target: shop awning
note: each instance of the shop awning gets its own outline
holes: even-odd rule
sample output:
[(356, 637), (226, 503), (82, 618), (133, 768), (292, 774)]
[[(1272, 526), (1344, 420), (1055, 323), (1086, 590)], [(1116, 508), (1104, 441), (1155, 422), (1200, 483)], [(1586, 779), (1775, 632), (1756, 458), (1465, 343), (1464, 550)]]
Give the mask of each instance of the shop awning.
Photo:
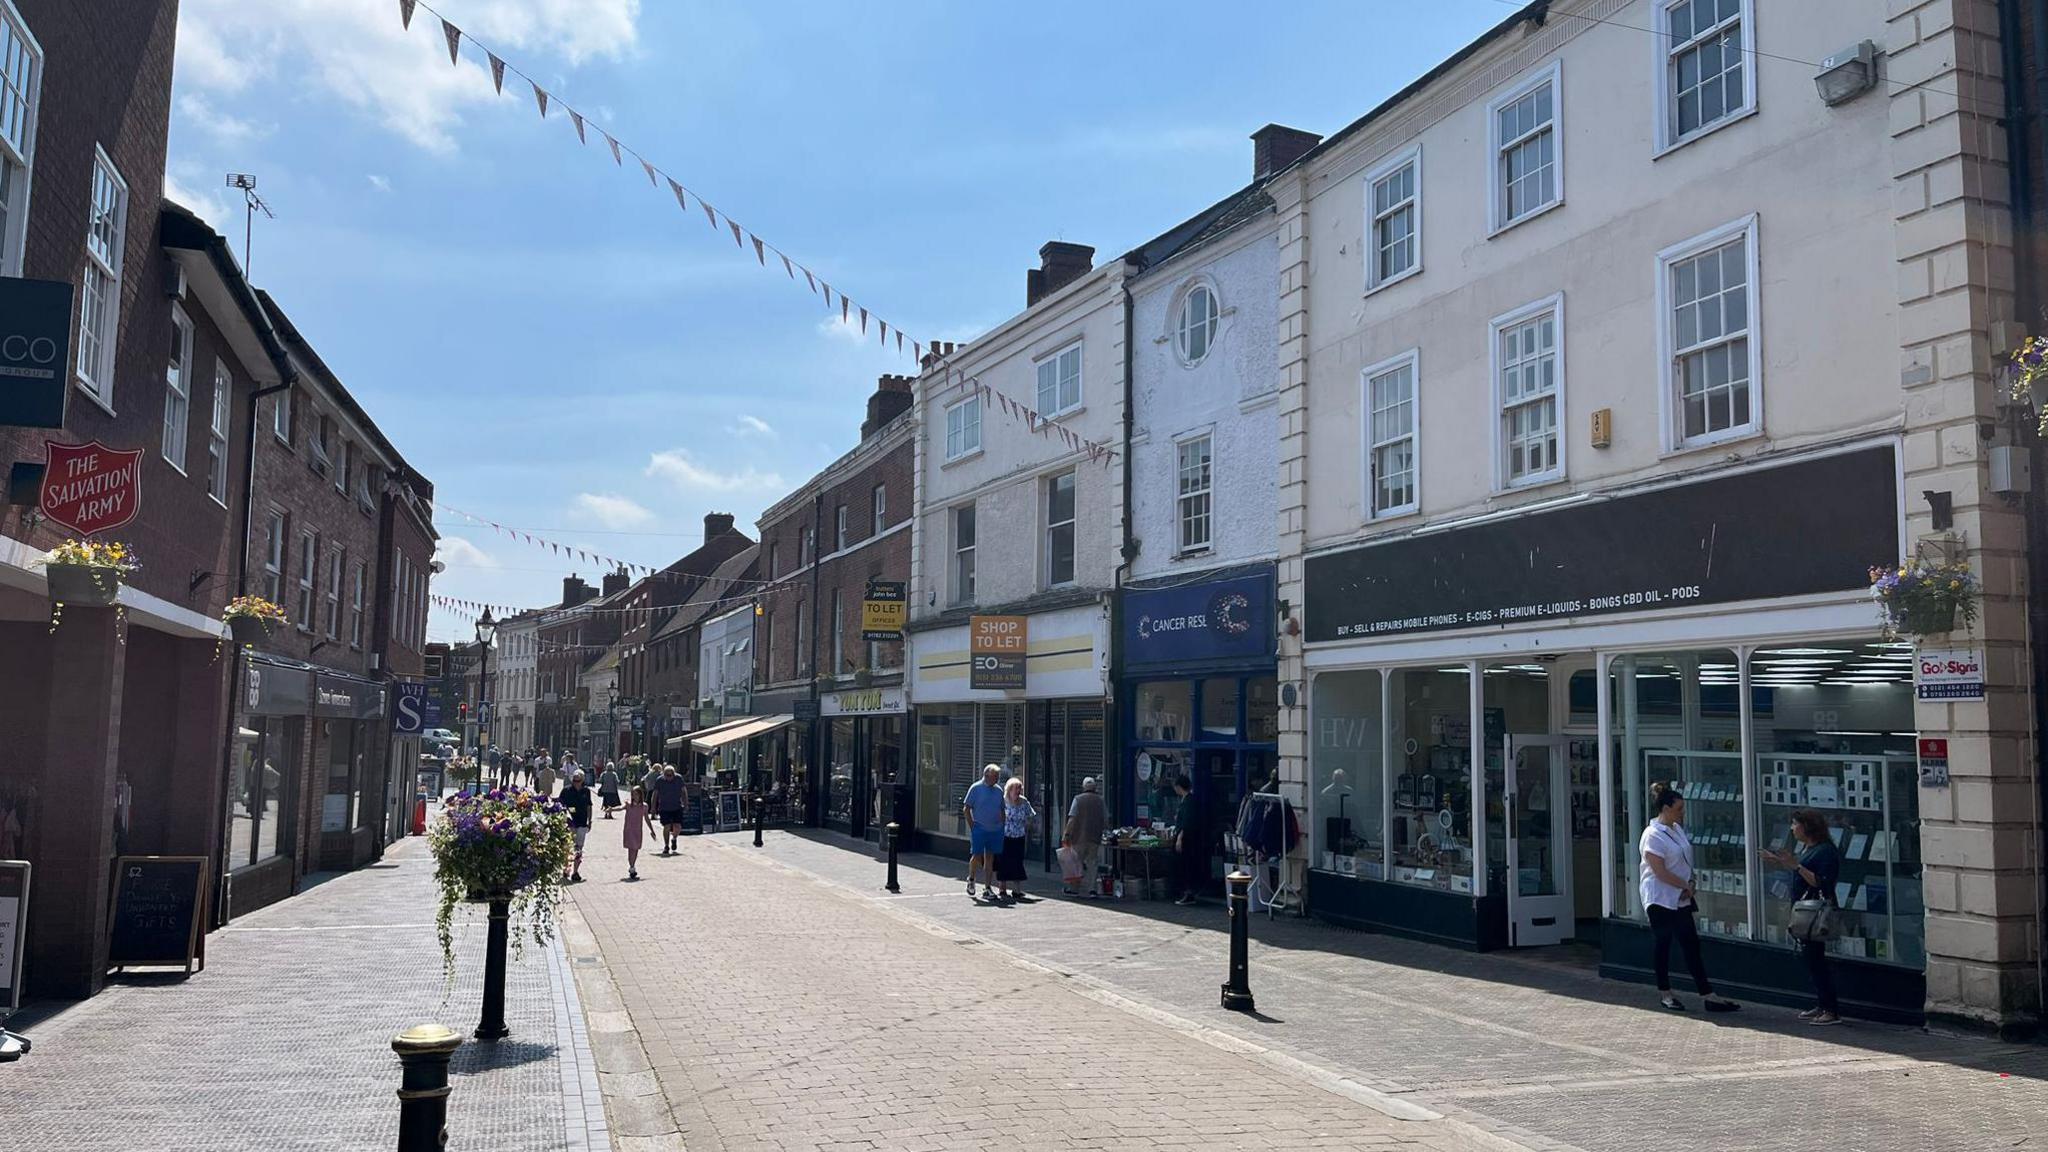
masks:
[(714, 738), (723, 733), (755, 723), (759, 717), (745, 716), (725, 721), (721, 723), (683, 735), (669, 738), (665, 741), (665, 748), (682, 748), (698, 740)]
[(795, 717), (789, 713), (774, 716), (751, 718), (736, 725), (727, 726), (692, 735), (691, 747), (698, 752), (709, 753), (727, 744), (776, 731), (793, 723)]

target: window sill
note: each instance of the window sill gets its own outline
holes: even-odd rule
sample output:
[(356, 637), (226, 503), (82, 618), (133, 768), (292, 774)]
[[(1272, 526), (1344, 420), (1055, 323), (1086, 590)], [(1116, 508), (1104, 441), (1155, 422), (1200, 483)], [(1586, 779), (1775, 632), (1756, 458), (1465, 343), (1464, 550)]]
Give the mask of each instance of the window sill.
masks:
[(1530, 211), (1512, 220), (1500, 224), (1488, 233), (1487, 239), (1492, 240), (1510, 231), (1563, 207), (1566, 201), (1561, 194), (1557, 199), (1542, 207)]
[(208, 497), (211, 501), (224, 510), (228, 507), (224, 499), (209, 492)]
[(1213, 546), (1203, 546), (1203, 547), (1180, 550), (1173, 553), (1171, 558), (1176, 561), (1208, 557), (1214, 554)]
[(289, 451), (296, 453), (296, 447), (292, 440), (286, 435), (279, 434), (273, 430), (273, 439), (283, 446)]
[(162, 457), (164, 463), (178, 473), (180, 477), (189, 478), (186, 468), (181, 464), (172, 460), (167, 456)]
[(1730, 430), (1676, 444), (1661, 453), (1659, 459), (1670, 459), (1711, 450), (1722, 449), (1749, 441), (1764, 439), (1765, 434), (1760, 422), (1737, 429)]
[(110, 417), (116, 417), (117, 414), (109, 401), (101, 396), (99, 392), (87, 381), (81, 377), (74, 377), (74, 385), (82, 392), (98, 407)]
[(1419, 276), (1423, 270), (1423, 265), (1418, 261), (1414, 266), (1394, 276), (1367, 286), (1361, 298), (1368, 298), (1412, 278)]
[(1085, 403), (1070, 408), (1050, 413), (1040, 413), (1041, 422), (1065, 421), (1073, 417), (1084, 414), (1087, 410)]
[(1419, 503), (1381, 512), (1371, 515), (1362, 522), (1361, 529), (1372, 530), (1400, 520), (1420, 517), (1421, 511)]
[(1567, 483), (1568, 478), (1561, 468), (1557, 471), (1505, 482), (1501, 486), (1495, 493), (1495, 497), (1514, 496)]
[(1654, 162), (1703, 139), (1707, 138), (1726, 128), (1757, 115), (1759, 108), (1754, 101), (1748, 108), (1725, 117), (1711, 125), (1696, 130), (1691, 134), (1664, 144), (1651, 154), (1651, 158)]
[(942, 470), (971, 461), (980, 457), (984, 454), (984, 449), (978, 448), (970, 452), (967, 452), (957, 456), (946, 458), (941, 464)]

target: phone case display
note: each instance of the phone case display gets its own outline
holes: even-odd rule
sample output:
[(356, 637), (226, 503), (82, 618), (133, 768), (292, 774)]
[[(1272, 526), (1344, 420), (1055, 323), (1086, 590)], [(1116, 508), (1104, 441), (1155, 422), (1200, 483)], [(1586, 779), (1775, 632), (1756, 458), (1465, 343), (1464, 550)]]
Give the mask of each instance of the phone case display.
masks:
[[(1760, 760), (1766, 779), (1779, 774), (1804, 781), (1803, 798), (1788, 804), (1783, 796), (1767, 796), (1761, 816), (1767, 842), (1773, 849), (1799, 850), (1789, 830), (1793, 811), (1804, 806), (1820, 811), (1842, 856), (1835, 896), (1841, 909), (1839, 937), (1828, 942), (1829, 951), (1842, 956), (1918, 965), (1924, 961), (1924, 912), (1919, 855), (1916, 759), (1910, 754), (1850, 757), (1820, 753), (1770, 753)], [(1787, 927), (1795, 881), (1792, 872), (1766, 864), (1765, 939), (1790, 945)]]
[(1701, 933), (1741, 937), (1749, 936), (1748, 856), (1743, 807), (1743, 762), (1740, 753), (1682, 751), (1646, 751), (1643, 758), (1649, 774), (1644, 789), (1659, 781), (1676, 781), (1686, 800), (1685, 827), (1693, 847), (1697, 926)]
[[(1441, 744), (1417, 747), (1405, 754), (1405, 769), (1396, 776), (1391, 814), (1393, 855), (1392, 880), (1464, 893), (1472, 891), (1469, 831), (1469, 748)], [(1432, 717), (1428, 729), (1434, 739), (1469, 739), (1469, 723), (1458, 724), (1459, 717)]]
[(1598, 740), (1575, 738), (1568, 741), (1567, 747), (1569, 771), (1571, 822), (1574, 839), (1597, 840), (1600, 826), (1599, 799), (1599, 745)]

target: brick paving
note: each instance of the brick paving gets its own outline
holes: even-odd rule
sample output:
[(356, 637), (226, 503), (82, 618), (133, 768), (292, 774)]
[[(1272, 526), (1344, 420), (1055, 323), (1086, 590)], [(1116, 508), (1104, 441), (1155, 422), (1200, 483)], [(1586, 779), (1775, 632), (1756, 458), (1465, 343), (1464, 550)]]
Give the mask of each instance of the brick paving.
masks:
[[(1504, 1149), (1514, 1145), (1463, 1123), (1376, 1096), (1370, 1089), (1098, 987), (1085, 987), (983, 940), (875, 907), (865, 898), (793, 869), (771, 867), (745, 836), (688, 837), (678, 858), (642, 857), (643, 882), (626, 883), (616, 824), (599, 821), (567, 938), (581, 978), (601, 959), (604, 980), (584, 983), (616, 990), (617, 1012), (599, 1007), (610, 993), (592, 993), (593, 1031), (621, 1149), (724, 1149), (1189, 1148), (1339, 1148)], [(1187, 974), (1214, 999), (1219, 978), (1207, 970)]]
[(1734, 1016), (1674, 1015), (1657, 1008), (1647, 988), (1599, 979), (1586, 949), (1479, 955), (1291, 919), (1253, 918), (1252, 983), (1263, 1021), (1221, 1011), (1215, 999), (1226, 956), (1225, 918), (1217, 905), (1187, 909), (1160, 902), (1080, 902), (1057, 896), (1057, 883), (1033, 879), (1041, 903), (1008, 908), (973, 905), (964, 897), (960, 861), (906, 856), (901, 897), (879, 891), (884, 872), (870, 847), (827, 834), (784, 834), (759, 851), (730, 836), (712, 850), (765, 870), (820, 878), (889, 920), (913, 919), (944, 935), (1024, 957), (1062, 975), (1068, 987), (1100, 988), (1529, 1145), (1632, 1152), (1653, 1144), (1667, 1148), (1806, 1150), (1820, 1138), (1832, 1149), (1974, 1151), (2039, 1145), (2048, 1111), (2048, 1048), (1857, 1022), (1820, 1030), (1798, 1022), (1792, 1010), (1750, 1005)]
[[(209, 938), (207, 970), (182, 981), (154, 977), (118, 982), (89, 1002), (31, 1006), (15, 1026), (33, 1037), (34, 1051), (17, 1063), (0, 1066), (0, 1148), (40, 1152), (255, 1152), (363, 1152), (396, 1146), (398, 1066), (389, 1040), (410, 1025), (433, 1020), (467, 1035), (479, 1016), (484, 923), (480, 909), (465, 909), (458, 920), (456, 986), (446, 1000), (433, 922), (432, 866), (421, 839), (394, 845), (380, 865), (326, 880), (292, 899), (248, 915)], [(449, 1148), (518, 1152), (611, 1152), (588, 1044), (578, 1045), (584, 1013), (559, 942), (512, 959), (508, 974), (508, 1039), (489, 1046), (468, 1040), (454, 1057)]]

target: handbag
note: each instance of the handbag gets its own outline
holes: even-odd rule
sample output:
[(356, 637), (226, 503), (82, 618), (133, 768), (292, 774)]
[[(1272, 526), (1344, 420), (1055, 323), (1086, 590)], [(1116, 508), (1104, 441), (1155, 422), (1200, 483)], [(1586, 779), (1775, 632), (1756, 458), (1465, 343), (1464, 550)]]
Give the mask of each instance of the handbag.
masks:
[(1803, 943), (1818, 943), (1836, 938), (1839, 934), (1839, 909), (1831, 902), (1815, 896), (1794, 901), (1787, 931), (1792, 938)]

